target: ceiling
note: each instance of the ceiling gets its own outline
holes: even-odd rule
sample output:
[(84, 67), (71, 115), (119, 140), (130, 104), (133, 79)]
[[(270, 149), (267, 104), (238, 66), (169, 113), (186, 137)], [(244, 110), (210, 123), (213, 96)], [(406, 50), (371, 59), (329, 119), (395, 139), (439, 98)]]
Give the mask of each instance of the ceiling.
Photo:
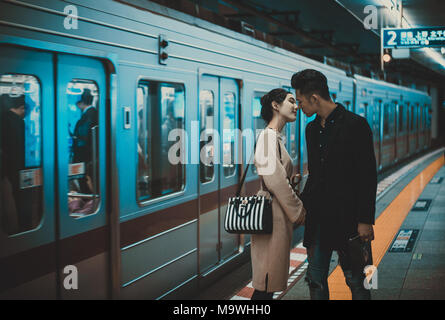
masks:
[[(327, 60), (350, 66), (369, 76), (380, 74), (380, 27), (399, 27), (398, 14), (392, 13), (384, 5), (398, 0), (203, 0), (152, 0), (162, 5), (191, 14), (218, 24), (258, 37), (258, 32), (266, 34), (264, 40), (321, 61)], [(411, 50), (411, 59), (395, 60), (385, 67), (386, 74), (381, 73), (387, 80), (406, 85), (421, 81), (426, 83), (437, 82), (443, 84), (445, 80), (445, 59), (438, 48), (425, 52), (419, 49)], [(404, 27), (440, 26), (445, 24), (445, 0), (402, 0)], [(368, 16), (363, 10), (368, 4), (378, 7), (378, 25), (376, 30), (366, 30), (362, 21)]]
[[(445, 0), (402, 0), (402, 12), (403, 18), (401, 27), (405, 28), (445, 26)], [(381, 19), (377, 30), (372, 30), (376, 35), (380, 35), (380, 27), (400, 27), (400, 21), (397, 14), (392, 14), (381, 4), (397, 3), (397, 0), (335, 0), (355, 17), (358, 21), (363, 21), (366, 15), (363, 11), (363, 8), (368, 5), (374, 5), (381, 8), (379, 19)], [(433, 71), (445, 76), (445, 57), (441, 52), (440, 48), (431, 48), (427, 50), (421, 49), (410, 49), (411, 59)], [(404, 64), (397, 60), (396, 65)]]

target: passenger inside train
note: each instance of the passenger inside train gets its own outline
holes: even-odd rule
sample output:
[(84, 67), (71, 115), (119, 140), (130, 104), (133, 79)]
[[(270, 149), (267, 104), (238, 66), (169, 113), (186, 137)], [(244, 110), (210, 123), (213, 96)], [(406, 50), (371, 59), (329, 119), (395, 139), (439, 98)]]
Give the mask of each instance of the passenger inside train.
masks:
[(0, 188), (2, 192), (0, 201), (1, 223), (4, 232), (11, 235), (21, 233), (35, 228), (38, 224), (41, 211), (39, 197), (40, 174), (40, 169), (33, 169), (39, 160), (40, 152), (37, 147), (39, 139), (38, 116), (39, 106), (35, 102), (32, 95), (35, 83), (26, 78), (15, 75), (3, 75), (0, 80), (2, 91), (0, 98), (1, 126), (1, 144), (2, 150), (1, 159), (2, 167)]

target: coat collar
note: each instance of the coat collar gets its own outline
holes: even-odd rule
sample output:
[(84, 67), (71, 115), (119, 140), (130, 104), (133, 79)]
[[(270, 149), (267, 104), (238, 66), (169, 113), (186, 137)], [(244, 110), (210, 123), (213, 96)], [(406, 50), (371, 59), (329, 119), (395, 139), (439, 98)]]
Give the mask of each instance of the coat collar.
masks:
[[(338, 103), (336, 103), (337, 107), (330, 113), (326, 120), (326, 123), (330, 123), (328, 122), (334, 123), (341, 117), (345, 114), (344, 113), (346, 110), (342, 104)], [(321, 116), (317, 115), (315, 119), (315, 122), (320, 125), (321, 125)]]
[(274, 129), (270, 128), (267, 126), (266, 125), (266, 130), (270, 130), (268, 131), (275, 133), (278, 139), (282, 141), (283, 142), (284, 142), (283, 137), (283, 135), (281, 133)]

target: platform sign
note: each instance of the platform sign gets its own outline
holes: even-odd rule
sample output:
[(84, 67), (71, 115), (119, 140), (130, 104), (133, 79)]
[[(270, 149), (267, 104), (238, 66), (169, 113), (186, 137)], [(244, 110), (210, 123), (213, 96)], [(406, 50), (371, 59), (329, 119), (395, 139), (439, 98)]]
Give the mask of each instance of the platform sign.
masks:
[(441, 184), (442, 180), (443, 182), (443, 177), (435, 177), (431, 179), (430, 184)]
[(431, 204), (432, 200), (430, 199), (418, 199), (412, 209), (412, 211), (427, 211), (429, 208)]
[(412, 48), (435, 47), (440, 47), (445, 46), (445, 26), (443, 27), (412, 28), (403, 29), (395, 28), (382, 28), (383, 48), (387, 49), (398, 48)]
[(411, 252), (414, 247), (415, 242), (417, 238), (419, 231), (418, 229), (401, 229), (399, 232), (390, 249), (389, 252)]

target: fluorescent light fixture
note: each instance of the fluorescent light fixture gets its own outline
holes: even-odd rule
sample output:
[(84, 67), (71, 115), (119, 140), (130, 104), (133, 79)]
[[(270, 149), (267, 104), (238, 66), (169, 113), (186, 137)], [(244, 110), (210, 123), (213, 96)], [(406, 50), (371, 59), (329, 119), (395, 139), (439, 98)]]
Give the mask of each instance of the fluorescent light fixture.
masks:
[(381, 4), (391, 10), (397, 10), (397, 1), (389, 0), (380, 0)]

